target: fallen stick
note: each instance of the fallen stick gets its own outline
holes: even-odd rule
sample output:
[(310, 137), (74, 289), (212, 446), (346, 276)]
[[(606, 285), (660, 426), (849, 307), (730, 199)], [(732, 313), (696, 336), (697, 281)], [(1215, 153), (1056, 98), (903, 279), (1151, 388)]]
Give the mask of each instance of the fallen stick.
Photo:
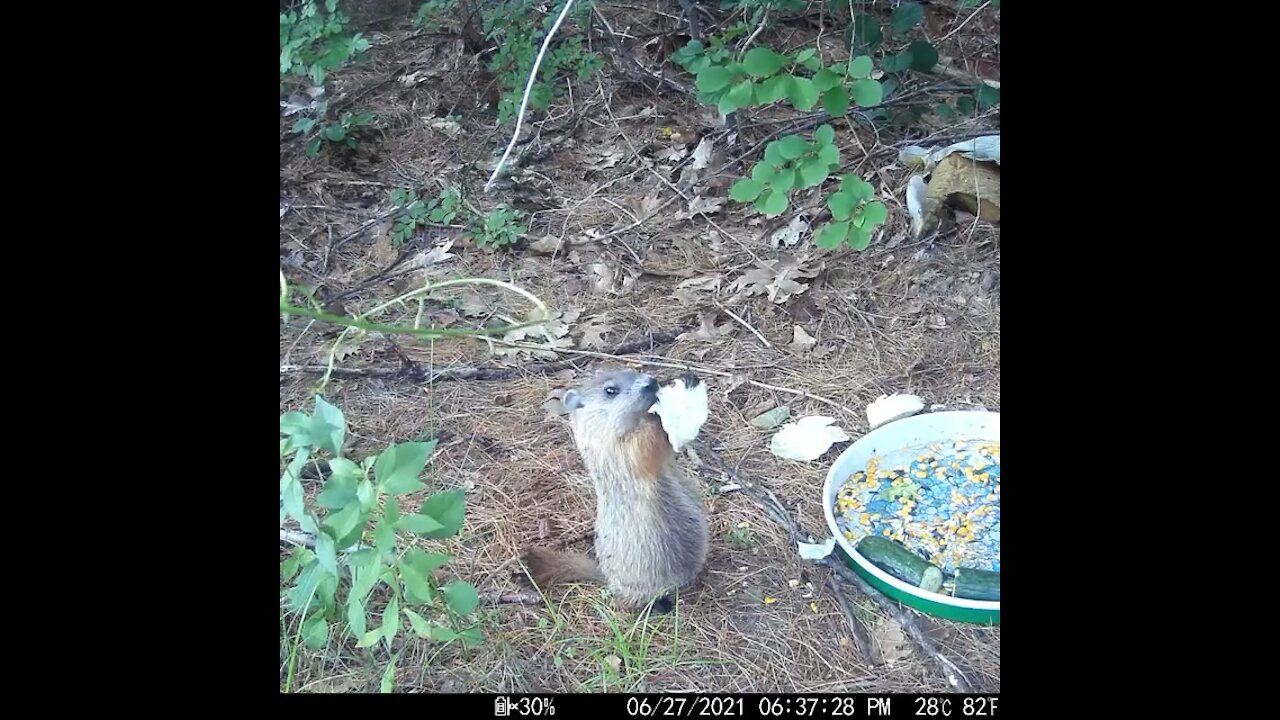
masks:
[[(933, 661), (956, 692), (973, 693), (973, 686), (957, 665), (945, 655), (921, 628), (915, 618), (894, 601), (867, 583), (851, 569), (843, 565), (834, 552), (816, 563), (829, 568), (878, 604), (900, 625), (924, 655)], [(810, 543), (814, 537), (799, 527), (784, 506), (770, 490), (743, 479), (730, 469), (711, 450), (703, 448), (698, 453), (698, 463), (714, 472), (722, 473), (740, 486), (742, 490), (758, 504), (767, 516), (785, 528), (796, 543)], [(855, 640), (861, 642), (868, 636), (851, 612), (847, 610), (846, 617), (854, 628)], [(703, 454), (713, 457), (714, 464), (701, 458)], [(868, 656), (868, 650), (860, 646), (864, 658)], [(863, 638), (857, 637), (861, 631)]]

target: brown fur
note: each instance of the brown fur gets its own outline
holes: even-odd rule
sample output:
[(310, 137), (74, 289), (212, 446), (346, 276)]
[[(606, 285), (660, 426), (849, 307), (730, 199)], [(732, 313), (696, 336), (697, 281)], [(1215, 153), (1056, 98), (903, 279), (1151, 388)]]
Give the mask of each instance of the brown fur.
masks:
[(670, 593), (693, 584), (705, 563), (709, 534), (699, 489), (684, 476), (659, 418), (647, 411), (656, 400), (656, 380), (629, 370), (607, 370), (596, 374), (586, 385), (565, 395), (578, 452), (592, 479), (597, 499), (595, 560), (585, 555), (530, 549), (524, 559), (534, 583), (544, 589), (561, 582), (605, 582), (616, 599), (623, 605), (635, 609), (656, 600), (659, 611), (669, 608)]

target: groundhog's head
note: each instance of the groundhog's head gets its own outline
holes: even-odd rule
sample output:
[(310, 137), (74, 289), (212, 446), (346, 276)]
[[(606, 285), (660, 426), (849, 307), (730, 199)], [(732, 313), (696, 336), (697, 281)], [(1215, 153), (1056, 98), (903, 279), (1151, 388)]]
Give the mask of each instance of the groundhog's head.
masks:
[(658, 400), (659, 383), (654, 377), (625, 368), (602, 370), (580, 387), (566, 392), (562, 402), (578, 427), (589, 432), (620, 436), (632, 431), (639, 423), (654, 420), (655, 416), (647, 412)]

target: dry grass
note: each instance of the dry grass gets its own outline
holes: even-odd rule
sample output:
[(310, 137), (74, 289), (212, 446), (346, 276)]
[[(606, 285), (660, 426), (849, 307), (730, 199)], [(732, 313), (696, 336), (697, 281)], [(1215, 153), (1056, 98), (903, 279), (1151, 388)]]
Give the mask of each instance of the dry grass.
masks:
[[(768, 384), (803, 390), (857, 410), (884, 392), (913, 392), (934, 403), (1000, 408), (999, 230), (970, 221), (924, 242), (907, 240), (903, 194), (908, 172), (892, 163), (899, 139), (840, 126), (841, 155), (890, 199), (891, 221), (869, 251), (827, 258), (809, 290), (788, 303), (679, 292), (684, 277), (721, 276), (724, 289), (755, 262), (802, 252), (771, 249), (759, 217), (726, 203), (713, 228), (702, 218), (680, 219), (681, 199), (635, 229), (603, 240), (589, 240), (646, 217), (672, 191), (634, 158), (673, 144), (665, 127), (693, 140), (714, 131), (713, 113), (680, 96), (659, 97), (606, 73), (604, 80), (574, 85), (574, 95), (532, 120), (542, 133), (533, 146), (560, 143), (523, 176), (518, 190), (494, 193), (530, 213), (530, 239), (565, 238), (557, 254), (478, 251), (451, 229), (430, 229), (416, 246), (425, 249), (445, 238), (457, 240), (446, 273), (503, 279), (530, 290), (556, 310), (580, 312), (571, 338), (590, 317), (603, 315), (612, 329), (603, 339), (614, 347), (658, 330), (698, 327), (703, 312), (729, 332), (713, 342), (690, 336), (645, 357), (726, 370)], [(682, 598), (676, 615), (645, 620), (615, 613), (592, 587), (576, 587), (548, 597), (546, 606), (482, 606), (487, 642), (471, 653), (405, 638), (395, 684), (410, 691), (948, 691), (947, 683), (927, 662), (910, 652), (879, 668), (865, 667), (826, 583), (827, 571), (799, 559), (785, 533), (743, 495), (717, 493), (720, 478), (704, 478), (715, 541), (702, 585)], [(478, 190), (507, 138), (498, 132), (475, 59), (464, 56), (457, 38), (413, 33), (402, 23), (374, 35), (369, 62), (335, 75), (331, 96), (360, 96), (357, 109), (377, 112), (382, 136), (353, 161), (305, 157), (282, 119), (281, 191), (296, 206), (281, 221), (281, 266), (294, 283), (323, 287), (322, 295), (350, 288), (386, 267), (396, 256), (383, 226), (334, 247), (361, 224), (387, 212), (391, 190), (412, 185), (433, 194), (445, 180)], [(447, 549), (457, 557), (447, 568), (486, 592), (524, 590), (518, 552), (533, 543), (589, 548), (594, 502), (562, 419), (546, 416), (542, 403), (593, 367), (584, 357), (575, 372), (521, 375), (508, 381), (417, 384), (398, 379), (330, 380), (324, 396), (344, 409), (356, 458), (395, 442), (434, 436), (441, 439), (429, 482), (432, 490), (467, 489), (467, 525)], [(783, 462), (767, 451), (767, 434), (746, 424), (751, 416), (785, 402), (795, 415), (835, 413), (829, 406), (721, 377), (709, 377), (712, 415), (703, 440), (742, 475), (769, 486), (811, 532), (826, 527), (818, 497), (826, 466)], [(295, 686), (304, 691), (375, 691), (386, 659), (335, 641), (322, 653), (299, 652)], [(999, 691), (999, 629), (934, 621), (931, 631), (981, 690)], [(471, 340), (421, 341), (396, 338), (401, 352), (433, 367), (519, 365), (528, 358), (494, 358), (487, 344)], [(336, 334), (331, 328), (295, 318), (281, 328), (281, 363), (325, 364)], [(395, 367), (401, 359), (387, 341), (375, 336), (346, 348), (341, 367)], [(416, 274), (373, 285), (343, 300), (349, 312), (381, 302), (432, 277)], [(310, 407), (318, 377), (303, 373), (281, 373), (281, 411)], [(991, 22), (976, 17), (942, 47), (960, 58), (978, 53)], [(614, 26), (676, 27), (674, 19), (601, 5)], [(451, 142), (423, 120), (447, 114), (460, 115), (467, 135)], [(848, 595), (868, 626), (875, 628), (884, 613), (851, 588)], [(480, 318), (428, 305), (433, 320), (464, 328)], [(778, 127), (764, 124), (742, 129), (738, 153)], [(732, 170), (719, 180), (705, 178), (694, 188), (706, 196), (723, 196)], [(516, 315), (528, 306), (486, 291), (497, 313)], [(797, 324), (818, 342), (801, 354), (788, 348)], [(717, 299), (768, 340), (772, 347), (717, 309)], [(600, 269), (620, 277), (608, 293), (596, 291)], [(865, 417), (840, 415), (850, 433), (866, 432)], [(394, 80), (413, 71), (429, 77), (415, 86)], [(606, 151), (622, 152), (616, 163), (592, 169)], [(811, 40), (808, 31), (785, 40), (789, 47)], [(482, 211), (497, 201), (481, 195), (471, 199)], [(416, 306), (383, 320), (411, 320)]]

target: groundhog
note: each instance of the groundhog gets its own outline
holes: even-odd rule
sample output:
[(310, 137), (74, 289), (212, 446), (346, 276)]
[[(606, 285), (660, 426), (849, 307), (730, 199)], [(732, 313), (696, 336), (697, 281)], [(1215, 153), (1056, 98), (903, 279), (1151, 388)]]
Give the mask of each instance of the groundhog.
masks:
[[(662, 614), (674, 608), (674, 592), (691, 586), (704, 567), (709, 539), (709, 529), (699, 490), (676, 464), (676, 454), (658, 415), (650, 411), (658, 401), (659, 384), (655, 378), (627, 369), (605, 369), (580, 388), (567, 391), (563, 401), (569, 412), (576, 446), (590, 476), (597, 499), (595, 527), (595, 558), (579, 553), (558, 553), (536, 548), (526, 552), (525, 562), (535, 583), (543, 589), (560, 582), (604, 582), (622, 606), (635, 611), (653, 602), (652, 611)], [(687, 375), (681, 378), (687, 388), (698, 384), (698, 379)]]

